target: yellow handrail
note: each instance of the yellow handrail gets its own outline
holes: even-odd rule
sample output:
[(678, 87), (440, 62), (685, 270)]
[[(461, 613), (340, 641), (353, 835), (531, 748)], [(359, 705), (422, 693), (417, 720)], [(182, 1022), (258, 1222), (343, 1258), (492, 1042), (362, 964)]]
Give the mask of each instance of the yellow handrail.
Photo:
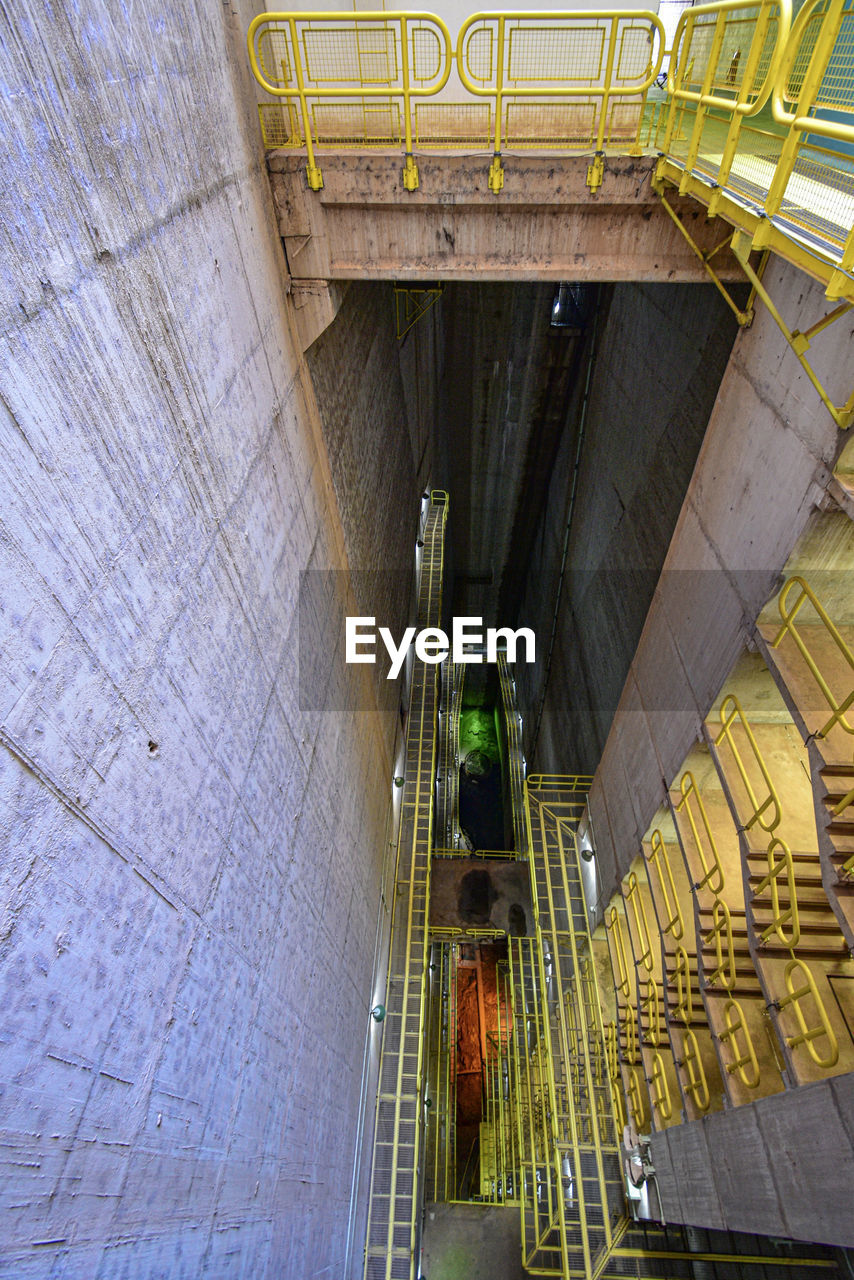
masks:
[(493, 122), (493, 161), (488, 185), (496, 194), (504, 186), (500, 159), (503, 143), (516, 147), (542, 146), (543, 120), (557, 121), (554, 109), (546, 112), (541, 104), (577, 102), (579, 110), (564, 110), (561, 118), (563, 137), (552, 127), (550, 142), (565, 146), (577, 135), (582, 144), (600, 153), (616, 134), (625, 143), (627, 133), (615, 111), (607, 112), (612, 100), (635, 102), (629, 140), (635, 145), (645, 95), (658, 74), (664, 54), (665, 36), (661, 20), (652, 12), (601, 9), (566, 12), (544, 10), (477, 13), (468, 18), (459, 31), (456, 48), (456, 68), (464, 89), (475, 97), (489, 99)]
[(627, 887), (624, 895), (626, 903), (631, 905), (635, 922), (638, 948), (637, 962), (650, 974), (654, 967), (654, 960), (650, 932), (645, 908), (636, 874), (632, 871), (627, 878)]
[(656, 829), (652, 833), (649, 852), (644, 845), (644, 853), (647, 863), (654, 867), (658, 879), (662, 911), (661, 935), (669, 934), (676, 940), (683, 938), (684, 930), (681, 909), (671, 866), (660, 830)]
[[(688, 102), (704, 107), (717, 107), (745, 118), (757, 114), (771, 95), (781, 64), (791, 24), (791, 0), (716, 0), (716, 2), (693, 6), (681, 14), (673, 40), (673, 50), (668, 69), (667, 90), (672, 102)], [(699, 33), (696, 50), (693, 46), (695, 33)], [(688, 89), (689, 84), (701, 84), (699, 89)], [(770, 34), (773, 39), (771, 51), (767, 49)], [(747, 15), (755, 13), (753, 24)], [(711, 40), (707, 33), (709, 27), (712, 31)]]
[[(737, 697), (732, 694), (726, 694), (721, 704), (720, 713), (721, 728), (714, 741), (717, 748), (724, 742), (728, 744), (740, 777), (746, 791), (752, 810), (744, 825), (747, 830), (756, 822), (768, 833), (774, 832), (782, 817), (780, 801), (748, 721)], [(742, 728), (767, 791), (761, 802), (757, 797), (732, 731), (737, 722)]]
[(655, 979), (651, 977), (649, 980), (646, 994), (641, 1001), (641, 1010), (647, 1015), (647, 1041), (655, 1047), (659, 1045), (661, 1038), (661, 1018), (658, 985)]
[(630, 993), (630, 982), (625, 947), (620, 918), (616, 906), (612, 906), (605, 922), (607, 938), (613, 939), (613, 949), (609, 947), (616, 990), (627, 999)]
[[(766, 942), (772, 933), (776, 933), (778, 939), (786, 947), (795, 948), (800, 940), (800, 928), (794, 869), (791, 852), (786, 842), (778, 838), (772, 838), (767, 850), (768, 872), (753, 890), (753, 903), (765, 890), (770, 888), (772, 920), (760, 933), (760, 942)], [(789, 908), (780, 908), (778, 881), (785, 872), (789, 899)], [(786, 924), (792, 924), (788, 937), (783, 931)], [(775, 861), (774, 854), (777, 849), (780, 853), (779, 860)]]
[[(698, 857), (704, 874), (694, 885), (694, 889), (708, 888), (715, 896), (724, 890), (725, 876), (706, 811), (692, 772), (688, 770), (683, 775), (680, 781), (681, 798), (675, 806), (677, 814), (684, 811), (689, 823)], [(690, 802), (694, 798), (708, 846), (709, 857), (702, 841)]]
[(693, 1020), (693, 998), (689, 957), (685, 949), (681, 946), (677, 946), (675, 954), (675, 964), (673, 972), (669, 978), (671, 982), (675, 980), (677, 999), (675, 1014), (687, 1027)]
[[(737, 1073), (743, 1084), (750, 1089), (758, 1087), (761, 1077), (760, 1068), (742, 1006), (737, 999), (730, 998), (725, 1005), (723, 1013), (727, 1028), (717, 1033), (717, 1038), (722, 1044), (731, 1041), (732, 1061), (725, 1064), (727, 1072), (731, 1074)], [(743, 1048), (739, 1049), (739, 1036), (743, 1036)]]
[(684, 1033), (682, 1066), (688, 1081), (683, 1084), (685, 1093), (689, 1096), (698, 1110), (704, 1114), (710, 1106), (710, 1094), (704, 1067), (697, 1040), (692, 1030), (688, 1028)]
[(627, 1004), (623, 1016), (625, 1041), (624, 1058), (627, 1064), (636, 1064), (639, 1060), (638, 1042), (637, 1015), (633, 1005)]
[[(776, 1006), (780, 1011), (791, 1005), (800, 1029), (799, 1035), (787, 1036), (787, 1044), (793, 1048), (803, 1045), (817, 1066), (828, 1070), (837, 1065), (839, 1058), (839, 1046), (824, 1005), (810, 970), (802, 960), (793, 958), (786, 967), (784, 978), (788, 994), (777, 1001)], [(818, 1023), (808, 1026), (800, 1001), (808, 996), (812, 997), (818, 1017)], [(816, 1040), (826, 1039), (829, 1048), (824, 1056), (820, 1056), (816, 1048)], [(801, 985), (795, 986), (797, 976), (801, 978)]]
[(650, 1081), (652, 1092), (652, 1104), (658, 1111), (662, 1119), (666, 1121), (672, 1117), (673, 1109), (664, 1063), (660, 1053), (655, 1052), (652, 1057), (652, 1067)]
[(734, 955), (730, 912), (726, 902), (721, 899), (715, 899), (712, 910), (712, 928), (703, 940), (707, 944), (714, 941), (715, 948), (716, 966), (706, 980), (709, 987), (719, 984), (724, 990), (729, 991), (735, 985), (736, 975), (735, 959)]
[(401, 99), (405, 148), (404, 187), (413, 191), (419, 184), (413, 156), (412, 99), (434, 96), (447, 84), (452, 64), (451, 34), (440, 17), (420, 11), (321, 12), (323, 11), (262, 13), (251, 21), (247, 35), (249, 59), (256, 81), (271, 97), (298, 101), (307, 162), (308, 183), (314, 191), (323, 187), (322, 175), (314, 160), (318, 120), (311, 121), (317, 100), (330, 102), (329, 125), (336, 145), (346, 145), (353, 132), (352, 111), (348, 117), (346, 99), (355, 100), (364, 115), (361, 145), (371, 145), (371, 131), (364, 116), (369, 100), (377, 100), (390, 111), (391, 100)]
[[(837, 723), (846, 733), (854, 735), (854, 724), (849, 723), (845, 714), (854, 704), (854, 655), (813, 591), (804, 578), (796, 575), (788, 580), (781, 590), (778, 599), (778, 606), (783, 625), (769, 647), (778, 648), (786, 634), (790, 635), (832, 713), (830, 719), (816, 732), (815, 737), (824, 738)], [(834, 694), (796, 624), (797, 617), (802, 607), (808, 601), (813, 608), (825, 630), (852, 672), (852, 689), (840, 699)], [(799, 589), (793, 603), (788, 602), (794, 588)]]

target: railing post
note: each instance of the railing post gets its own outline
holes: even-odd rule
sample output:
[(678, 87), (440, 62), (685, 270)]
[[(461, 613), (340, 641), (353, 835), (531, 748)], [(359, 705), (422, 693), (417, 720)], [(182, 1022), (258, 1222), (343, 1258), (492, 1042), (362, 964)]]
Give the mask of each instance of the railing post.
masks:
[(410, 77), (408, 35), (408, 22), (406, 13), (400, 13), (399, 24), (401, 47), (401, 59), (405, 144), (405, 156), (403, 172), (403, 184), (405, 189), (409, 191), (417, 190), (419, 183), (418, 169), (413, 154), (410, 91)]
[(296, 19), (292, 14), (288, 20), (294, 62), (294, 66), (306, 145), (307, 161), (307, 176), (310, 189), (319, 191), (323, 186), (322, 173), (315, 163), (310, 120), (306, 99), (303, 71), (298, 41)]
[(504, 186), (504, 173), (501, 163), (501, 120), (504, 78), (504, 44), (505, 16), (500, 13), (497, 20), (498, 25), (495, 105), (494, 148), (493, 158), (489, 171), (489, 188), (497, 195)]
[(595, 193), (602, 184), (604, 173), (604, 144), (608, 106), (610, 102), (613, 67), (619, 22), (617, 15), (611, 17), (608, 39), (608, 48), (603, 88), (600, 102), (595, 155), (594, 160), (588, 168), (587, 183), (591, 193)]

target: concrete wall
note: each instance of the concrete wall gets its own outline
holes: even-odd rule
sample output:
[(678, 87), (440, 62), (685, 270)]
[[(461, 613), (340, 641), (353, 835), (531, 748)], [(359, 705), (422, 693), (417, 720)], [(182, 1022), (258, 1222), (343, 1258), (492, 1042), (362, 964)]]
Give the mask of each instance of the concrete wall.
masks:
[[(517, 668), (517, 681), (525, 714), (525, 749), (535, 771), (592, 773), (599, 761), (695, 461), (736, 330), (735, 320), (711, 285), (620, 285), (602, 290), (595, 332), (590, 324), (570, 411), (542, 511), (519, 621), (536, 629), (540, 657), (536, 668)], [(578, 463), (577, 490), (566, 553), (566, 571), (561, 585), (560, 578), (576, 459)], [(560, 602), (550, 671), (546, 674), (557, 593)], [(580, 454), (577, 439), (588, 376), (589, 386)], [(535, 734), (545, 678), (548, 692), (537, 738)]]
[[(753, 628), (756, 616), (773, 591), (784, 563), (825, 492), (834, 458), (844, 442), (768, 311), (759, 303), (753, 326), (739, 332), (723, 377), (691, 480), (603, 751), (591, 797), (603, 902), (608, 900), (635, 855), (652, 816), (665, 797), (663, 778), (670, 783), (698, 734), (701, 722)], [(792, 327), (806, 327), (828, 309), (820, 287), (791, 266), (772, 259), (765, 278), (773, 299)], [(839, 402), (848, 394), (850, 327), (829, 328), (810, 353), (818, 370)], [(549, 694), (546, 708), (557, 714)]]
[[(342, 1276), (396, 722), (393, 715), (300, 712), (296, 664), (298, 571), (376, 559), (384, 531), (341, 522), (311, 381), (299, 353), (257, 131), (244, 42), (251, 4), (138, 6), (131, 13), (95, 0), (49, 10), (25, 0), (2, 18), (3, 223), (0, 568), (0, 876), (2, 1216), (0, 1275), (42, 1277)], [(405, 451), (383, 462), (406, 519), (415, 476)], [(365, 690), (348, 683), (335, 692), (343, 709)], [(362, 484), (378, 483), (376, 454), (365, 457)]]
[(849, 1074), (799, 1088), (795, 1100), (790, 1093), (777, 1094), (751, 1105), (710, 1115), (701, 1121), (675, 1126), (652, 1136), (651, 1152), (665, 1219), (713, 1228), (748, 1231), (854, 1248), (854, 1229), (850, 1209), (854, 1195), (854, 1075)]
[[(844, 442), (767, 310), (759, 306), (754, 324), (736, 339), (663, 568), (590, 792), (601, 910), (640, 850), (640, 841), (700, 729), (700, 723), (753, 630), (755, 617), (775, 588), (783, 565), (818, 505), (825, 503), (832, 462)], [(657, 1134), (653, 1146), (665, 1217), (672, 1221), (850, 1245), (854, 1137), (850, 1125), (851, 1075), (812, 1087), (803, 1087)], [(794, 269), (772, 258), (764, 279), (789, 325), (805, 329), (828, 310), (820, 288)], [(809, 354), (838, 404), (850, 393), (850, 326), (828, 330)]]

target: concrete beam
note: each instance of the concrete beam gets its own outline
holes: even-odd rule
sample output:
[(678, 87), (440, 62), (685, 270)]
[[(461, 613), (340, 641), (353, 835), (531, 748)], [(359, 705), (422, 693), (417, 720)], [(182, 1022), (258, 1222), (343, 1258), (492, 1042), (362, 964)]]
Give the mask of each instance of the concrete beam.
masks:
[[(527, 280), (707, 282), (702, 264), (664, 211), (650, 181), (657, 157), (607, 157), (602, 187), (593, 195), (586, 184), (589, 156), (505, 156), (505, 187), (498, 196), (488, 189), (485, 156), (449, 155), (418, 158), (420, 189), (408, 193), (401, 185), (401, 156), (369, 152), (321, 156), (324, 188), (316, 193), (308, 188), (303, 155), (278, 149), (267, 156), (279, 228), (293, 279)], [(706, 219), (705, 210), (691, 199), (674, 199), (673, 204), (701, 249), (709, 250), (724, 240), (732, 229), (718, 219)], [(717, 270), (725, 281), (744, 280), (742, 271), (727, 249), (715, 256)]]

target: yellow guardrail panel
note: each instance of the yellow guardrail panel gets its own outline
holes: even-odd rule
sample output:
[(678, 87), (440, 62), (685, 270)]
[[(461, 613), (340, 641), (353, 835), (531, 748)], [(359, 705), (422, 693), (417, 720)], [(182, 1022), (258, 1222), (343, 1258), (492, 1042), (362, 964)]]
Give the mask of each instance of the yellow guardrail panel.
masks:
[(612, 906), (606, 920), (606, 934), (611, 944), (609, 950), (616, 990), (627, 999), (630, 993), (630, 982), (625, 945), (620, 916), (617, 910), (616, 906)]
[(685, 949), (681, 945), (676, 947), (675, 956), (675, 963), (673, 971), (669, 976), (669, 982), (675, 982), (677, 999), (674, 1013), (687, 1027), (693, 1020), (693, 1003), (692, 976), (689, 958)]
[(669, 1120), (673, 1113), (673, 1107), (663, 1059), (660, 1053), (655, 1052), (652, 1057), (652, 1064), (650, 1082), (652, 1097), (652, 1104), (664, 1121)]
[[(713, 894), (718, 895), (724, 890), (725, 878), (716, 843), (704, 804), (692, 772), (687, 769), (680, 781), (680, 790), (681, 798), (675, 806), (676, 813), (684, 813), (690, 827), (694, 845), (703, 873), (700, 879), (693, 885), (694, 889), (708, 888)], [(695, 808), (699, 816), (700, 826), (698, 826)]]
[(707, 976), (707, 985), (711, 987), (718, 985), (726, 991), (732, 990), (736, 980), (736, 971), (730, 912), (726, 902), (721, 899), (715, 899), (712, 910), (712, 928), (704, 938), (705, 944), (714, 943), (716, 964), (714, 970)]
[(627, 905), (631, 904), (632, 911), (635, 924), (635, 933), (638, 951), (637, 962), (649, 973), (653, 972), (654, 962), (651, 937), (645, 905), (642, 896), (639, 882), (635, 873), (631, 872), (627, 878), (624, 896)]
[[(332, 12), (328, 11), (261, 13), (250, 23), (247, 40), (250, 63), (257, 82), (269, 95), (286, 101), (279, 111), (284, 139), (279, 145), (305, 145), (309, 185), (316, 190), (322, 188), (322, 176), (315, 162), (315, 147), (319, 144), (336, 147), (405, 144), (404, 187), (414, 191), (419, 183), (413, 157), (413, 99), (436, 95), (447, 84), (452, 64), (451, 35), (441, 17), (421, 11)], [(261, 106), (261, 123), (265, 129), (265, 106)]]
[[(721, 727), (714, 741), (716, 747), (727, 744), (753, 810), (743, 824), (747, 830), (756, 823), (768, 833), (774, 832), (781, 821), (782, 813), (779, 797), (772, 781), (750, 725), (737, 697), (728, 693), (723, 699), (719, 711)], [(757, 797), (756, 792), (734, 734), (735, 726), (740, 726), (750, 750), (750, 754), (758, 770), (766, 792), (761, 798)]]
[[(809, 585), (803, 577), (795, 575), (786, 582), (779, 594), (778, 604), (782, 625), (770, 647), (778, 648), (786, 635), (790, 635), (832, 713), (829, 719), (816, 733), (816, 737), (824, 738), (836, 724), (847, 733), (854, 736), (854, 726), (845, 716), (854, 704), (854, 654)], [(803, 606), (808, 603), (850, 670), (852, 687), (839, 694), (833, 691), (797, 624), (797, 618)], [(851, 74), (854, 81), (854, 65)]]
[[(791, 1006), (798, 1022), (799, 1033), (793, 1036), (787, 1036), (787, 1043), (792, 1049), (804, 1045), (811, 1058), (822, 1069), (832, 1069), (839, 1061), (838, 1043), (819, 992), (811, 972), (802, 960), (793, 958), (786, 967), (784, 978), (788, 994), (776, 1002), (778, 1010)], [(802, 1005), (808, 996), (812, 1002), (817, 1021), (808, 1021)], [(825, 1053), (820, 1053), (816, 1043), (826, 1041)]]
[(689, 1027), (684, 1033), (682, 1066), (686, 1079), (683, 1088), (700, 1112), (705, 1113), (710, 1107), (710, 1092), (698, 1043), (693, 1031)]
[(665, 40), (662, 22), (653, 12), (603, 9), (571, 12), (543, 11), (478, 13), (467, 19), (460, 30), (456, 47), (457, 73), (467, 93), (491, 100), (494, 160), (489, 183), (495, 192), (504, 184), (499, 158), (503, 146), (522, 148), (592, 149), (600, 153), (606, 145), (621, 143), (634, 149), (646, 94), (661, 69)]
[(658, 882), (662, 916), (661, 929), (662, 936), (669, 934), (676, 940), (682, 939), (684, 932), (684, 924), (682, 919), (681, 908), (672, 869), (660, 829), (652, 832), (649, 851), (644, 846), (644, 853), (647, 863), (654, 868)]
[[(786, 842), (774, 837), (769, 844), (767, 852), (768, 872), (754, 888), (752, 898), (753, 904), (766, 890), (770, 890), (772, 921), (761, 931), (760, 940), (765, 943), (774, 932), (785, 947), (795, 948), (800, 940), (800, 926), (794, 867), (791, 852)], [(784, 875), (789, 898), (789, 907), (780, 906), (779, 882)], [(790, 926), (788, 933), (783, 931), (786, 924)]]
[(731, 1074), (737, 1073), (743, 1084), (750, 1089), (758, 1087), (761, 1077), (760, 1068), (742, 1006), (738, 1000), (732, 998), (727, 1001), (724, 1009), (725, 1029), (717, 1033), (718, 1040), (727, 1046), (732, 1054), (732, 1060), (725, 1064), (727, 1072)]

